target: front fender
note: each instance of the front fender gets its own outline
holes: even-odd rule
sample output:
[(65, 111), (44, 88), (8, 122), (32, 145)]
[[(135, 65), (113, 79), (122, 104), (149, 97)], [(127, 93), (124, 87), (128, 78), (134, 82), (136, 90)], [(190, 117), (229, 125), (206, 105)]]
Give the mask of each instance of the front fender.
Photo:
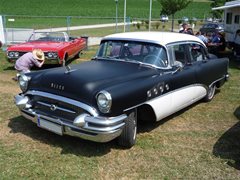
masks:
[[(168, 91), (164, 88), (167, 81), (165, 77), (161, 77), (160, 75), (156, 76), (152, 76), (147, 78), (135, 80), (119, 84), (108, 88), (104, 90), (108, 91), (111, 94), (112, 98), (112, 102), (111, 115), (115, 115), (123, 113), (129, 110), (140, 106), (149, 100), (155, 98)], [(160, 91), (160, 85), (162, 89), (163, 87), (163, 91)], [(151, 96), (149, 96), (149, 91), (151, 94)], [(157, 92), (154, 90), (155, 88)]]

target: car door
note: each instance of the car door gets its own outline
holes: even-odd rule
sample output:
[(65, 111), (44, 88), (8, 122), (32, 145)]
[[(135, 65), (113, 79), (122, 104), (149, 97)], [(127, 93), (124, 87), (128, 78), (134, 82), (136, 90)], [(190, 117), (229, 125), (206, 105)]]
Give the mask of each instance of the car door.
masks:
[(186, 43), (183, 43), (179, 44), (173, 44), (168, 46), (169, 57), (171, 62), (172, 68), (171, 81), (170, 79), (169, 86), (171, 90), (171, 108), (175, 111), (179, 110), (193, 103), (194, 99), (195, 100), (199, 93), (201, 94), (202, 92), (201, 88), (199, 88), (196, 84), (196, 80), (195, 67), (190, 64), (189, 61), (189, 55), (187, 50), (187, 46), (188, 47)]
[(172, 83), (174, 87), (174, 89), (185, 88), (183, 87), (188, 86), (195, 83), (196, 81), (195, 75), (194, 71), (195, 71), (193, 67), (189, 65), (189, 55), (185, 52), (187, 52), (187, 45), (186, 43), (183, 43), (179, 44), (174, 44), (170, 46), (168, 46), (168, 51), (171, 51), (170, 55), (171, 63), (173, 67), (172, 79)]
[(213, 59), (209, 59), (207, 56), (207, 53), (205, 49), (206, 48), (201, 45), (196, 43), (189, 43), (188, 46), (190, 57), (190, 63), (195, 69), (196, 79), (198, 84), (201, 84), (207, 86), (211, 85), (214, 82), (223, 76), (226, 73), (227, 65), (226, 61), (227, 62), (224, 58), (222, 59), (217, 58), (217, 57)]

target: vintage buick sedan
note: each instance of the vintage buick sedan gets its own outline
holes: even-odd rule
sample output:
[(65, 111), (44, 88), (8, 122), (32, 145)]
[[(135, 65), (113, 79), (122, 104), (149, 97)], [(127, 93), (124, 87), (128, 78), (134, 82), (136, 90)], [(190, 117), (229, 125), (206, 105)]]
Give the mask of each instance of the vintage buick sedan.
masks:
[(65, 134), (99, 142), (106, 142), (116, 139), (120, 146), (130, 148), (135, 144), (137, 131), (137, 121), (159, 121), (168, 116), (188, 106), (201, 99), (208, 101), (212, 100), (214, 96), (216, 88), (220, 88), (228, 78), (228, 58), (222, 58), (220, 59), (213, 55), (209, 54), (203, 42), (196, 37), (185, 34), (165, 32), (134, 32), (109, 35), (102, 39), (99, 49), (95, 57), (90, 61), (74, 65), (24, 74), (20, 76), (18, 80), (22, 93), (15, 96), (15, 102), (24, 117), (34, 122), (40, 127), (61, 135)]
[(7, 49), (7, 58), (9, 62), (14, 62), (25, 53), (30, 52), (34, 49), (40, 49), (44, 52), (45, 58), (46, 59), (45, 64), (64, 64), (66, 61), (75, 57), (77, 58), (83, 49), (84, 50), (86, 47), (86, 39), (84, 38), (79, 38), (69, 37), (67, 33), (65, 32), (35, 32), (33, 33), (32, 33), (27, 42), (9, 46)]

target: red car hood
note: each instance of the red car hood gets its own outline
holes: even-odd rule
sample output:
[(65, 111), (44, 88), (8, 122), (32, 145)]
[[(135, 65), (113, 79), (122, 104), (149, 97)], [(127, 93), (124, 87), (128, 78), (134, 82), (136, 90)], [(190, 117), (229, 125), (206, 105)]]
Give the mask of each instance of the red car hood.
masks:
[(27, 51), (25, 52), (32, 51), (34, 49), (41, 49), (43, 51), (56, 51), (60, 48), (64, 47), (67, 42), (41, 42), (37, 41), (39, 42), (28, 42), (15, 45), (10, 46), (7, 50), (10, 51)]

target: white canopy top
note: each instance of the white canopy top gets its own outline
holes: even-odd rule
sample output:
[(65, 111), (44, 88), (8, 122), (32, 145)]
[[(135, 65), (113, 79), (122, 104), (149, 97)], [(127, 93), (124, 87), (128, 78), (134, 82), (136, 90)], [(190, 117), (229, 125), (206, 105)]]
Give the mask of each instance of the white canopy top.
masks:
[(226, 2), (224, 6), (216, 7), (217, 8), (212, 8), (212, 10), (218, 10), (227, 9), (231, 8), (240, 7), (240, 0), (238, 0), (234, 1)]

